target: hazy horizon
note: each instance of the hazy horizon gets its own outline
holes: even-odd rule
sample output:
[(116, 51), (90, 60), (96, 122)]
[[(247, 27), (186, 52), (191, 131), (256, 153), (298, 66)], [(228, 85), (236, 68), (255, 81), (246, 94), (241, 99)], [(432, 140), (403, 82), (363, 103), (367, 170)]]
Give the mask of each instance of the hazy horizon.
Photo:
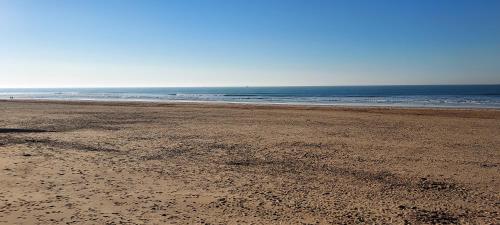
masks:
[(299, 0), (281, 1), (166, 1), (18, 1), (0, 0), (0, 88), (183, 87), (243, 87), (310, 86), (437, 85), (500, 84), (500, 1), (376, 1), (303, 1)]
[(96, 89), (118, 88), (116, 89), (123, 88), (262, 88), (301, 87), (379, 87), (402, 86), (499, 86), (500, 84), (495, 83), (491, 84), (386, 84), (364, 85), (271, 85), (253, 86), (249, 85), (245, 86), (57, 86), (47, 87), (43, 86), (37, 87), (4, 87), (0, 86), (0, 89), (91, 89), (98, 88)]

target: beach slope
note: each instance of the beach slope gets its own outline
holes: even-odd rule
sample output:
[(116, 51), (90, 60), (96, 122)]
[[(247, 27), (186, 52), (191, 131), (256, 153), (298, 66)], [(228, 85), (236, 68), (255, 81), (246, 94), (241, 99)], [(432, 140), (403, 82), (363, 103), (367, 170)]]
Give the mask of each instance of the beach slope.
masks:
[(159, 224), (191, 224), (198, 223), (221, 224), (296, 224), (359, 223), (466, 223), (499, 224), (500, 193), (500, 110), (418, 109), (235, 105), (229, 104), (180, 104), (85, 102), (0, 101), (0, 224), (102, 224), (106, 223)]

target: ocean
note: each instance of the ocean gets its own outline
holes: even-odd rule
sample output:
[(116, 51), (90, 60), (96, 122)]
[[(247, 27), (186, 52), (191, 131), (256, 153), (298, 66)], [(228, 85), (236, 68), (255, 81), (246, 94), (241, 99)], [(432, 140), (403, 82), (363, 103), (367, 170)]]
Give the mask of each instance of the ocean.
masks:
[(209, 87), (177, 88), (169, 87), (147, 88), (25, 88), (8, 88), (0, 89), (0, 99), (35, 99), (58, 100), (119, 101), (183, 102), (217, 102), (240, 103), (267, 104), (327, 105), (350, 106), (389, 106), (412, 107), (443, 107), (466, 108), (500, 108), (500, 85), (402, 85), (398, 86), (344, 86), (298, 87)]

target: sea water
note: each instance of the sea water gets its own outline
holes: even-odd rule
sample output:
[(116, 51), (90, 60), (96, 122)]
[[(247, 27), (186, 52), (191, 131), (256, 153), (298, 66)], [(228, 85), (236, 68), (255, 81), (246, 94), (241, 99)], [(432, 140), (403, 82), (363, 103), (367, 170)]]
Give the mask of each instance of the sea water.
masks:
[(403, 85), (399, 86), (337, 86), (293, 87), (188, 87), (179, 88), (169, 87), (147, 88), (42, 88), (30, 89), (8, 88), (0, 89), (0, 99), (36, 99), (59, 100), (129, 101), (180, 102), (220, 102), (266, 104), (330, 105), (361, 106), (392, 106), (415, 107), (446, 107), (469, 108), (500, 108), (500, 85)]

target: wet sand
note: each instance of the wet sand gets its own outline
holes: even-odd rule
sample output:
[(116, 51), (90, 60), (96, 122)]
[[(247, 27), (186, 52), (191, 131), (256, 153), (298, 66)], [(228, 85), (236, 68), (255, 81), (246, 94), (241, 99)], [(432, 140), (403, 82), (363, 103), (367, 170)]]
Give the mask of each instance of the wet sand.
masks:
[(398, 224), (455, 223), (500, 224), (500, 110), (416, 109), (267, 106), (200, 104), (113, 103), (17, 101), (0, 101), (0, 224), (200, 224), (266, 224), (391, 223)]

